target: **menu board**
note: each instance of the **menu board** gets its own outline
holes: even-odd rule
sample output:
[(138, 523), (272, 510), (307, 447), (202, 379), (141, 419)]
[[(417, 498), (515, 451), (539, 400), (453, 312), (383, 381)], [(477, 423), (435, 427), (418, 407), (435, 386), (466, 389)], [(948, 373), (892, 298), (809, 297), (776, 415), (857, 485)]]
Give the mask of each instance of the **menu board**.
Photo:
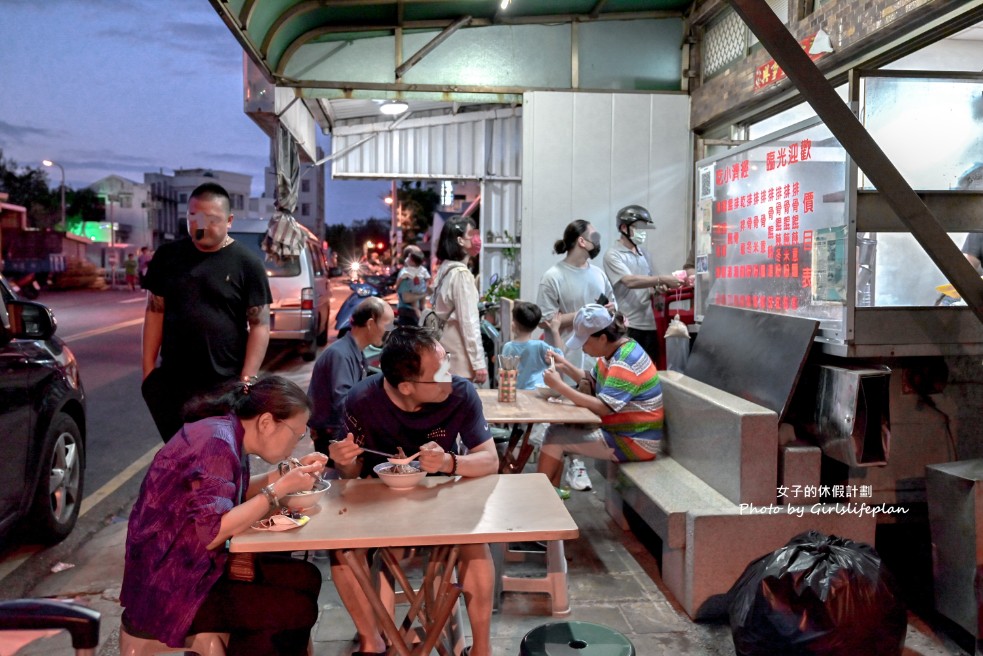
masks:
[(705, 303), (796, 315), (821, 320), (824, 328), (838, 328), (843, 320), (846, 297), (846, 213), (844, 204), (847, 154), (822, 123), (768, 137), (699, 164), (696, 206), (697, 262), (705, 255), (707, 272), (699, 277)]

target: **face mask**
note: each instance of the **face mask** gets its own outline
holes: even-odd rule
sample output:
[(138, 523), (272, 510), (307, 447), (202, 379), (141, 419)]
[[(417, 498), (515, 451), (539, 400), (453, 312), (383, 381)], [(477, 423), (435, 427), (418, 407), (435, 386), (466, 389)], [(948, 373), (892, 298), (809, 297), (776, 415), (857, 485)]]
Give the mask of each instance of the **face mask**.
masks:
[(629, 241), (634, 245), (638, 247), (645, 243), (646, 237), (647, 236), (646, 231), (640, 230), (635, 228), (629, 227), (629, 231), (626, 235)]
[(596, 258), (599, 253), (601, 248), (600, 244), (601, 242), (599, 234), (595, 232), (590, 235), (589, 240), (594, 246), (588, 250), (588, 254), (591, 260), (592, 259)]
[(480, 235), (476, 235), (471, 238), (470, 246), (467, 250), (468, 254), (474, 257), (479, 255), (481, 250), (482, 245), (482, 241)]

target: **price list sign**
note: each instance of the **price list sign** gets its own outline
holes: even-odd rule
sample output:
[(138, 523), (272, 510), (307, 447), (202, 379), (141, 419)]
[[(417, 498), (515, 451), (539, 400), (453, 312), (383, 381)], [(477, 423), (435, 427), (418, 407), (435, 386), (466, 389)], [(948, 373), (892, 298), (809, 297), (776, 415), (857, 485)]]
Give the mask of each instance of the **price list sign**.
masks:
[(821, 123), (772, 139), (766, 139), (699, 166), (697, 233), (697, 254), (706, 256), (706, 275), (709, 282), (707, 301), (715, 304), (810, 317), (826, 321), (842, 318), (846, 214), (843, 200), (846, 181), (846, 153)]

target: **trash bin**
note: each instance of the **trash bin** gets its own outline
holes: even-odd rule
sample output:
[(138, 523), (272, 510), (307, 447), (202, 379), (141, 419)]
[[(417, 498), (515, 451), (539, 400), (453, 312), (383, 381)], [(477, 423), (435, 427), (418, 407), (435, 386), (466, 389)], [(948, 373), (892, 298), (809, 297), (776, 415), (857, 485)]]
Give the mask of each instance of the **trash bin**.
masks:
[(524, 636), (520, 644), (519, 656), (635, 656), (636, 652), (631, 642), (622, 634), (610, 628), (593, 623), (574, 621), (568, 621), (544, 624), (532, 630)]

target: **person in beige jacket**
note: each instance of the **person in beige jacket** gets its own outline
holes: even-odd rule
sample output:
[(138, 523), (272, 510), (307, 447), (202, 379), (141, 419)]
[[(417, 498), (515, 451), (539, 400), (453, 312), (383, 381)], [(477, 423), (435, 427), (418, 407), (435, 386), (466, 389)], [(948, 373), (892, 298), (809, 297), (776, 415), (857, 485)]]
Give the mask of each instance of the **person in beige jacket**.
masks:
[(479, 295), (474, 278), (467, 265), (470, 258), (481, 252), (481, 237), (473, 221), (468, 217), (454, 216), (445, 223), (441, 231), (437, 246), (437, 258), (442, 262), (435, 276), (431, 305), (443, 325), (442, 333), (439, 341), (450, 356), (452, 374), (467, 378), (479, 386), (487, 381), (487, 365), (480, 335), (480, 316), (478, 310)]

